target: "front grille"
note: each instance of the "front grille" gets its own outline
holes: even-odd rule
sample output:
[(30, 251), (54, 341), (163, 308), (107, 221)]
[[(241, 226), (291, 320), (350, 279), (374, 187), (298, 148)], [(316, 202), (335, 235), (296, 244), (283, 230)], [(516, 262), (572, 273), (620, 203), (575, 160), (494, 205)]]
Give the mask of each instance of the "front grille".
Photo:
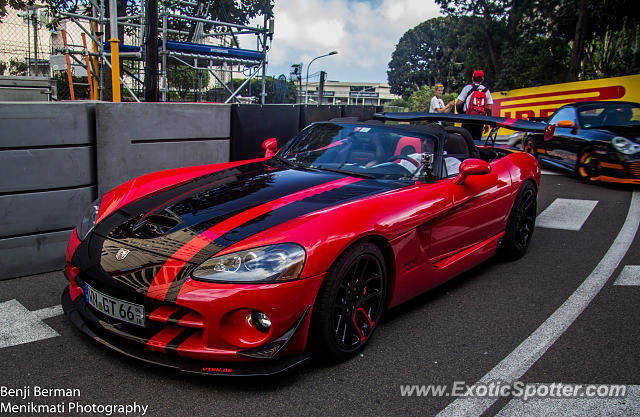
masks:
[(173, 329), (176, 334), (191, 335), (197, 334), (201, 337), (204, 324), (202, 317), (196, 312), (188, 308), (145, 297), (139, 294), (126, 292), (104, 284), (101, 280), (96, 280), (81, 272), (75, 279), (76, 283), (83, 289), (85, 282), (97, 290), (113, 297), (134, 303), (143, 305), (145, 309), (145, 328), (115, 319), (91, 307), (88, 303), (84, 303), (84, 307), (87, 311), (83, 314), (90, 313), (101, 321), (104, 329), (115, 335), (141, 344), (145, 344), (152, 349), (164, 352), (177, 349), (178, 345), (167, 345), (166, 348), (159, 349), (149, 346), (148, 342), (161, 333)]
[(640, 177), (640, 162), (629, 163), (629, 170), (632, 175), (636, 177)]

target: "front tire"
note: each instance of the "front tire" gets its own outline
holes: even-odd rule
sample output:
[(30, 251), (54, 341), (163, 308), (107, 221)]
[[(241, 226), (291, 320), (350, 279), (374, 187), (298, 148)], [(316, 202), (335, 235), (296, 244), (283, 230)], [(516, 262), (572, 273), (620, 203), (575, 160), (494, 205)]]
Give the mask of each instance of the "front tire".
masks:
[(531, 240), (533, 234), (537, 209), (537, 193), (536, 188), (532, 182), (528, 181), (521, 186), (509, 216), (502, 243), (501, 250), (501, 254), (504, 259), (513, 261), (518, 259), (525, 255)]
[(387, 274), (383, 256), (379, 248), (371, 242), (361, 242), (347, 249), (330, 269), (318, 294), (312, 319), (312, 333), (315, 353), (323, 356), (328, 362), (338, 362), (348, 359), (362, 350), (376, 328), (383, 311), (387, 288)]

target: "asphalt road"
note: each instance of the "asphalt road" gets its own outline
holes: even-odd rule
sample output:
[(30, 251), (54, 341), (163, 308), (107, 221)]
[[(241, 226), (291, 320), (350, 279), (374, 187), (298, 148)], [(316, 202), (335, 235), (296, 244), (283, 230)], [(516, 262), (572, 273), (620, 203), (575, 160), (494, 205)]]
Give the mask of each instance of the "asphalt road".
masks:
[[(493, 259), (433, 291), (386, 313), (377, 331), (362, 355), (339, 365), (329, 366), (315, 363), (282, 377), (248, 379), (199, 377), (156, 368), (109, 351), (81, 334), (57, 309), (65, 282), (62, 271), (0, 282), (0, 338), (0, 385), (1, 403), (66, 405), (65, 413), (47, 415), (108, 415), (107, 409), (79, 413), (76, 406), (143, 405), (148, 416), (272, 415), (417, 415), (640, 415), (640, 318), (637, 308), (640, 303), (640, 277), (640, 234), (633, 228), (634, 214), (627, 218), (630, 209), (640, 203), (640, 189), (605, 185), (586, 185), (569, 176), (544, 174), (538, 202), (539, 213), (553, 205), (566, 215), (568, 224), (582, 213), (577, 231), (537, 226), (528, 255), (512, 264)], [(628, 388), (626, 399), (539, 398), (523, 401), (515, 396), (494, 399), (452, 397), (452, 386), (470, 385), (496, 376), (495, 384), (621, 384)], [(432, 384), (447, 385), (444, 395), (402, 395), (401, 389)], [(34, 396), (35, 387), (78, 389), (69, 396)], [(16, 329), (6, 317), (23, 306), (21, 317), (31, 317), (27, 329)], [(26, 387), (29, 395), (8, 394), (8, 390)], [(615, 285), (616, 280), (626, 278), (631, 285)], [(8, 413), (4, 415), (35, 415), (39, 413)], [(141, 415), (140, 408), (130, 415)]]

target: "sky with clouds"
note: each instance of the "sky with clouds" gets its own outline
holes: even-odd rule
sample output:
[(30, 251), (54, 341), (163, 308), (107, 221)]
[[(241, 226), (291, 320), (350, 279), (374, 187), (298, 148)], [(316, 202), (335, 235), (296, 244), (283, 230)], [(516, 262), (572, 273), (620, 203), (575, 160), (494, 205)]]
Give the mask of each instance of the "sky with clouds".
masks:
[[(272, 44), (268, 56), (267, 74), (277, 76), (284, 73), (288, 78), (291, 65), (299, 63), (304, 64), (303, 77), (306, 75), (308, 63), (315, 57), (337, 49), (338, 54), (315, 60), (309, 70), (310, 82), (315, 80), (310, 75), (321, 70), (326, 71), (328, 80), (355, 82), (387, 82), (387, 68), (393, 51), (401, 36), (407, 31), (423, 21), (440, 15), (440, 10), (433, 0), (371, 0), (367, 1), (347, 0), (275, 0), (274, 12), (275, 18), (275, 31)], [(242, 47), (255, 49), (255, 38), (241, 43)], [(262, 18), (251, 22), (252, 26), (262, 25)]]

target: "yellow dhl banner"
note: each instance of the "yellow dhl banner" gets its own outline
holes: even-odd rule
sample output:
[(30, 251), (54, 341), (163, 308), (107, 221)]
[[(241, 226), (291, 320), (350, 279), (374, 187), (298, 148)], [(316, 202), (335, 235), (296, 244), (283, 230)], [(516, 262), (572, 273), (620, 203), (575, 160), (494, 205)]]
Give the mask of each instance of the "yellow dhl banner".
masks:
[[(640, 103), (640, 73), (636, 75), (566, 83), (511, 90), (492, 93), (493, 99), (493, 115), (512, 118), (548, 117), (557, 109), (565, 104), (584, 101), (601, 100), (616, 100), (636, 102)], [(509, 130), (501, 129), (500, 134), (509, 134)]]

